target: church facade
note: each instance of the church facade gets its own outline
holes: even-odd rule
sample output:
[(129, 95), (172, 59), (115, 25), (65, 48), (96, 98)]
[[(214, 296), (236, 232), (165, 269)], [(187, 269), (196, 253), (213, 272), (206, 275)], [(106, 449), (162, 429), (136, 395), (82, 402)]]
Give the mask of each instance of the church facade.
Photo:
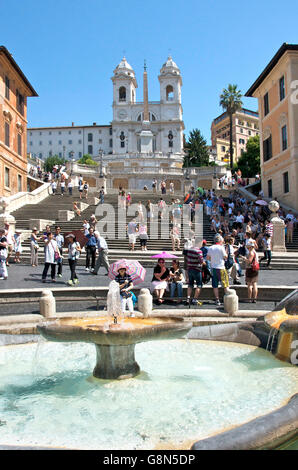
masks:
[(151, 188), (152, 178), (156, 178), (158, 182), (165, 180), (168, 184), (172, 181), (177, 189), (181, 189), (181, 181), (183, 174), (183, 134), (184, 128), (181, 98), (182, 77), (178, 67), (170, 56), (163, 65), (158, 78), (160, 85), (160, 101), (148, 101), (148, 78), (145, 66), (143, 77), (143, 101), (137, 101), (137, 91), (138, 85), (134, 70), (124, 57), (114, 71), (111, 79), (113, 84), (113, 121), (108, 125), (99, 126), (95, 123), (91, 126), (80, 126), (41, 128), (28, 128), (28, 150), (34, 155), (41, 158), (56, 154), (72, 160), (81, 158), (83, 154), (88, 153), (96, 160), (100, 161), (100, 167), (106, 178), (107, 188), (116, 188), (120, 186), (129, 189), (142, 189), (145, 185)]

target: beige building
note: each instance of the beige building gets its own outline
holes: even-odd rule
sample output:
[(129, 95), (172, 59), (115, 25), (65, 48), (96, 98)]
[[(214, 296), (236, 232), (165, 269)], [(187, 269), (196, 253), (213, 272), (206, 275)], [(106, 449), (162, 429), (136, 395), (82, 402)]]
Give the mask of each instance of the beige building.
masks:
[(258, 98), (260, 119), (261, 147), (261, 168), (262, 186), (265, 196), (271, 198), (276, 198), (281, 202), (298, 210), (298, 45), (284, 43), (277, 52), (261, 74), (247, 92), (245, 96)]
[(11, 196), (19, 192), (27, 191), (27, 96), (38, 96), (33, 88), (9, 52), (4, 46), (0, 46), (0, 196)]
[[(234, 161), (238, 160), (242, 153), (246, 148), (246, 143), (249, 138), (259, 134), (259, 117), (257, 112), (243, 108), (233, 115), (233, 131), (234, 153)], [(226, 111), (212, 121), (211, 130), (211, 136), (212, 148), (218, 150), (217, 160), (229, 162), (230, 129), (230, 123), (228, 114)], [(226, 149), (222, 150), (224, 146)]]

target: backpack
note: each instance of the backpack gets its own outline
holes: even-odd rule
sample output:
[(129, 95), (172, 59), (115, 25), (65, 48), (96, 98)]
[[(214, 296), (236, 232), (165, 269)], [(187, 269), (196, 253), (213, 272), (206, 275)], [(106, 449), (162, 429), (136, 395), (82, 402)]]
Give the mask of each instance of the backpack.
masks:
[(233, 256), (230, 253), (230, 247), (228, 244), (228, 257), (226, 261), (225, 262), (225, 267), (226, 269), (230, 269), (233, 266), (234, 262)]
[(207, 284), (210, 280), (211, 278), (211, 274), (207, 266), (208, 265), (203, 265), (202, 268), (202, 282), (203, 284)]

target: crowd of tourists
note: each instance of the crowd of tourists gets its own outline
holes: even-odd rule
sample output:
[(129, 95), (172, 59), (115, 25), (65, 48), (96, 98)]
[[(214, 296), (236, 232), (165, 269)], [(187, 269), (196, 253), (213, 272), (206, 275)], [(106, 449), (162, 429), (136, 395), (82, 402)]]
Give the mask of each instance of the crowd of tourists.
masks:
[[(151, 283), (151, 290), (155, 295), (157, 304), (163, 303), (165, 292), (169, 291), (171, 300), (177, 299), (178, 304), (183, 302), (183, 284), (187, 284), (186, 304), (200, 305), (200, 295), (202, 287), (211, 280), (216, 305), (220, 305), (218, 289), (220, 284), (225, 291), (231, 285), (241, 284), (241, 278), (245, 276), (249, 301), (256, 302), (258, 291), (257, 283), (260, 264), (264, 261), (268, 269), (271, 269), (273, 225), (270, 221), (270, 211), (267, 204), (262, 198), (262, 192), (258, 202), (248, 201), (238, 190), (231, 190), (225, 198), (218, 192), (191, 187), (183, 201), (173, 197), (168, 207), (163, 197), (167, 187), (161, 183), (159, 189), (161, 196), (157, 204), (153, 204), (149, 199), (144, 205), (140, 199), (137, 203), (137, 214), (126, 226), (130, 251), (135, 251), (138, 238), (141, 251), (147, 251), (149, 236), (147, 231), (148, 223), (158, 219), (163, 220), (169, 209), (170, 219), (170, 236), (172, 243), (172, 251), (182, 251), (184, 258), (183, 267), (176, 258), (172, 260), (170, 268), (166, 266), (166, 259), (160, 258), (155, 266)], [(70, 279), (67, 283), (71, 286), (78, 284), (77, 265), (79, 257), (85, 256), (85, 271), (96, 276), (102, 265), (106, 270), (106, 276), (109, 269), (108, 248), (107, 241), (96, 229), (97, 220), (94, 214), (88, 220), (84, 218), (81, 230), (82, 238), (74, 233), (62, 234), (59, 224), (53, 231), (49, 225), (41, 234), (35, 226), (32, 231), (30, 239), (31, 259), (32, 268), (38, 266), (40, 250), (44, 256), (44, 267), (41, 278), (42, 282), (47, 282), (48, 272), (52, 282), (56, 282), (56, 276), (61, 277), (66, 258), (68, 262)], [(0, 231), (0, 279), (7, 279), (10, 260), (14, 256), (15, 263), (20, 263), (23, 250), (20, 229), (12, 233), (8, 223)], [(214, 238), (214, 245), (207, 247), (207, 241), (195, 237), (194, 227), (196, 212), (202, 204)], [(281, 206), (278, 211), (279, 217), (284, 220), (287, 242), (292, 243), (296, 218), (291, 210), (285, 211)], [(132, 194), (119, 187), (118, 202), (119, 207), (126, 210), (132, 203)], [(188, 210), (190, 217), (188, 238), (181, 238), (181, 219), (184, 210)], [(62, 192), (63, 184), (67, 180), (62, 171), (56, 171), (51, 185), (59, 183)], [(84, 188), (84, 181), (81, 175), (78, 181), (78, 192), (88, 195), (88, 187)], [(75, 201), (72, 206), (77, 215), (81, 216), (81, 211)], [(104, 190), (102, 187), (100, 193), (102, 204), (104, 201)], [(157, 181), (153, 180), (152, 189), (157, 186)], [(257, 252), (261, 251), (265, 254), (261, 258)], [(169, 191), (174, 194), (173, 184)], [(223, 186), (230, 183), (223, 181)]]

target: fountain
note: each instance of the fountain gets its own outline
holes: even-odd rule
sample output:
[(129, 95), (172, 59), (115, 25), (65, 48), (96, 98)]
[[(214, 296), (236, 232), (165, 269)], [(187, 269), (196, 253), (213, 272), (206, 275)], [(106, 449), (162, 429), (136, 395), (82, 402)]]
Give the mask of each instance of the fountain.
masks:
[[(67, 318), (46, 322), (40, 326), (43, 336), (51, 340), (42, 342), (36, 355), (36, 344), (0, 346), (0, 445), (35, 446), (52, 448), (124, 450), (139, 449), (268, 449), (297, 444), (285, 444), (297, 435), (298, 413), (298, 368), (293, 366), (292, 357), (284, 346), (285, 335), (292, 334), (291, 343), (297, 339), (297, 290), (280, 303), (273, 312), (265, 315), (261, 321), (223, 325), (211, 325), (191, 328), (186, 339), (180, 339), (191, 325), (171, 318), (131, 318), (121, 314), (117, 289), (111, 288), (108, 300), (108, 312), (105, 317), (83, 318)], [(102, 380), (94, 380), (90, 375), (93, 365), (94, 343), (96, 348), (97, 363), (93, 374)], [(141, 373), (134, 357), (135, 351), (143, 370)]]
[(93, 374), (96, 378), (107, 379), (121, 379), (133, 377), (140, 373), (140, 368), (135, 359), (135, 344), (142, 342), (165, 339), (182, 338), (191, 328), (193, 323), (174, 318), (148, 318), (144, 319), (128, 317), (122, 314), (120, 299), (119, 284), (113, 280), (110, 284), (107, 300), (107, 313), (106, 317), (84, 318), (68, 318), (45, 322), (37, 326), (41, 335), (50, 341), (67, 342), (86, 342), (95, 344), (97, 356), (97, 361)]

